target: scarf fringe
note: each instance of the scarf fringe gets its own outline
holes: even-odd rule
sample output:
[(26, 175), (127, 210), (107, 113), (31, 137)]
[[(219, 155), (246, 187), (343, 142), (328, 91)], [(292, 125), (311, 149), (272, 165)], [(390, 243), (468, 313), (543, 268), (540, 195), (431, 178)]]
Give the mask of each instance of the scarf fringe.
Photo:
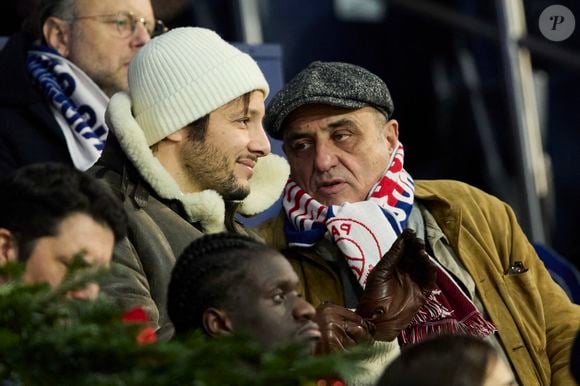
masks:
[(459, 321), (453, 318), (454, 311), (450, 311), (436, 300), (436, 296), (440, 294), (441, 290), (433, 290), (426, 302), (419, 310), (407, 328), (402, 331), (399, 336), (399, 342), (401, 346), (418, 343), (428, 338), (435, 336), (448, 334), (457, 335), (469, 335), (484, 338), (497, 331), (494, 325), (485, 319), (482, 314), (475, 310)]
[(449, 311), (444, 305), (437, 301), (436, 296), (441, 295), (441, 290), (436, 289), (432, 291), (428, 297), (426, 302), (418, 311), (412, 320), (410, 325), (427, 323), (434, 320), (440, 320), (448, 318), (453, 317), (453, 311)]

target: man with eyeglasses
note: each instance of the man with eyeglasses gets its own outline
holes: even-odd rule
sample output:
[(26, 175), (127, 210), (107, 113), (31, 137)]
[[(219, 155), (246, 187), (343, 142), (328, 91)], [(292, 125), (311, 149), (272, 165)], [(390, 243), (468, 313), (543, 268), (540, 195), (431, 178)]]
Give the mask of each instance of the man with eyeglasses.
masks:
[(127, 77), (129, 63), (136, 53), (154, 36), (165, 31), (164, 23), (155, 20), (150, 0), (40, 0), (39, 13), (40, 34), (36, 38), (23, 32), (12, 37), (0, 54), (0, 176), (23, 165), (51, 161), (74, 165), (77, 169), (86, 170), (95, 163), (100, 156), (108, 134), (108, 129), (104, 119), (104, 112), (110, 97), (116, 92), (127, 90)]

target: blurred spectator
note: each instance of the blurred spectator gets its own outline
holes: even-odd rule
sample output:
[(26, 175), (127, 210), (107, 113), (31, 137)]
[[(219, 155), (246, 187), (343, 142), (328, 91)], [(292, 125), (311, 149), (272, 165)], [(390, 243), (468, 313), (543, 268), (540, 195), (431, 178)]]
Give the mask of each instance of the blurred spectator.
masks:
[(163, 31), (163, 26), (155, 21), (149, 1), (132, 0), (121, 2), (113, 0), (40, 0), (39, 6), (32, 8), (32, 14), (23, 27), (25, 31), (13, 35), (0, 53), (0, 175), (27, 164), (50, 161), (69, 164), (83, 170), (91, 166), (99, 157), (107, 137), (108, 129), (104, 120), (104, 112), (110, 96), (115, 92), (127, 89), (127, 74), (129, 62), (141, 47), (154, 35)]
[(483, 340), (470, 336), (462, 336), (444, 335), (427, 340), (415, 345), (403, 349), (400, 356), (393, 361), (386, 369), (376, 386), (437, 386), (441, 385), (450, 386), (516, 386), (514, 377), (509, 368), (502, 360), (492, 346)]
[(299, 280), (291, 265), (279, 252), (246, 236), (233, 234), (222, 233), (205, 236), (192, 242), (179, 258), (172, 272), (168, 293), (168, 313), (174, 325), (176, 334), (183, 335), (197, 329), (210, 336), (221, 336), (236, 333), (244, 333), (254, 338), (266, 349), (282, 344), (297, 342), (305, 344), (312, 353), (321, 336), (320, 329), (314, 321), (315, 308), (299, 294)]
[[(62, 281), (74, 257), (80, 254), (89, 266), (108, 266), (111, 259), (115, 243), (124, 237), (126, 232), (126, 216), (120, 203), (101, 182), (71, 167), (58, 164), (39, 164), (24, 167), (0, 181), (0, 265), (10, 261), (20, 261), (25, 264), (24, 281), (32, 283), (47, 283), (54, 287)], [(92, 299), (98, 295), (99, 289), (98, 284), (92, 283), (84, 288), (70, 293), (71, 297), (81, 299)]]

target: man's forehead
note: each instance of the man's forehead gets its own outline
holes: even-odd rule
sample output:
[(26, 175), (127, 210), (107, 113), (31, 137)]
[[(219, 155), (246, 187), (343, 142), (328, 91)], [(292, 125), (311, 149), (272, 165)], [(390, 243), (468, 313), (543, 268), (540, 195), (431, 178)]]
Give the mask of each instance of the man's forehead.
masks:
[(264, 110), (263, 97), (263, 93), (260, 91), (255, 91), (250, 93), (242, 95), (227, 103), (219, 109), (220, 109), (227, 113), (237, 113), (241, 111), (245, 111), (247, 108), (251, 111), (260, 111)]
[(307, 131), (317, 129), (328, 129), (337, 123), (355, 121), (361, 116), (368, 114), (376, 114), (377, 110), (371, 107), (366, 107), (355, 109), (348, 109), (327, 105), (313, 104), (300, 107), (292, 112), (288, 117), (284, 123), (284, 137), (288, 134), (303, 131)]
[(109, 14), (114, 14), (120, 12), (132, 12), (137, 16), (141, 16), (145, 17), (152, 16), (153, 12), (150, 0), (121, 0), (123, 1), (115, 0), (75, 0), (75, 6), (78, 13), (90, 15)]
[(237, 111), (241, 109), (245, 108), (246, 102), (244, 101), (248, 100), (249, 103), (249, 96), (247, 96), (243, 95), (236, 98), (222, 106), (222, 109), (227, 112)]
[(253, 259), (249, 262), (250, 266), (248, 270), (247, 278), (252, 282), (261, 290), (269, 290), (280, 287), (290, 287), (295, 286), (298, 282), (298, 277), (290, 264), (282, 255), (272, 252), (267, 255), (258, 257)]

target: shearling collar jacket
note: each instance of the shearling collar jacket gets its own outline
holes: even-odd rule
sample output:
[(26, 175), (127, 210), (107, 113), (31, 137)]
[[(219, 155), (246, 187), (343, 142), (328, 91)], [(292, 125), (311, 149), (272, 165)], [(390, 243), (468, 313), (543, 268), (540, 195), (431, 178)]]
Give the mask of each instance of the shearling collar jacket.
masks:
[[(222, 197), (213, 190), (206, 190), (195, 193), (182, 193), (175, 181), (152, 153), (147, 143), (143, 132), (131, 112), (131, 103), (130, 96), (126, 93), (118, 93), (113, 97), (107, 111), (107, 122), (115, 134), (123, 151), (142, 177), (151, 187), (156, 194), (163, 199), (179, 201), (183, 206), (187, 220), (191, 222), (199, 222), (204, 231), (210, 233), (224, 231), (225, 211), (225, 203)], [(266, 210), (279, 198), (289, 174), (289, 167), (284, 158), (271, 154), (258, 160), (253, 177), (250, 181), (251, 192), (242, 202), (238, 210), (241, 214), (251, 216)]]
[(241, 203), (228, 203), (214, 190), (185, 194), (180, 191), (176, 182), (152, 153), (138, 124), (132, 116), (130, 97), (125, 93), (119, 93), (112, 98), (107, 111), (107, 123), (112, 131), (102, 157), (94, 167), (90, 169), (90, 173), (106, 181), (123, 202), (129, 219), (129, 234), (116, 248), (113, 259), (113, 277), (103, 290), (127, 307), (142, 306), (148, 311), (152, 320), (160, 329), (159, 333), (163, 338), (172, 335), (172, 327), (166, 314), (166, 293), (172, 268), (177, 258), (192, 241), (204, 234), (225, 231), (228, 222), (227, 230), (243, 233), (249, 233), (233, 219), (236, 212), (246, 215), (255, 215), (269, 208), (279, 197), (289, 174), (289, 167), (285, 159), (274, 154), (258, 159), (250, 184), (251, 192)]

